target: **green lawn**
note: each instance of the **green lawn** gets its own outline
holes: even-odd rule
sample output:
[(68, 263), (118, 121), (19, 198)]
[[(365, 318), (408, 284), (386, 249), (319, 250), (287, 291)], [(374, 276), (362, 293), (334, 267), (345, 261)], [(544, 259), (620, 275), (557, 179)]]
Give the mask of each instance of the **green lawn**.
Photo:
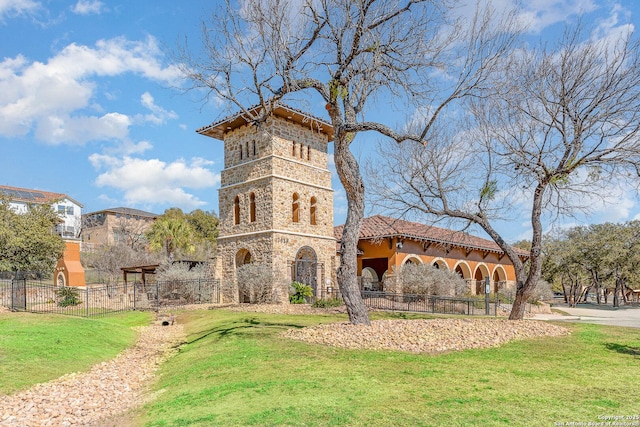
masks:
[(346, 319), (338, 316), (287, 316), (210, 310), (181, 313), (178, 320), (187, 327), (189, 343), (162, 367), (155, 401), (139, 411), (138, 424), (146, 426), (442, 426), (458, 425), (551, 426), (555, 423), (600, 422), (599, 415), (637, 415), (640, 386), (640, 330), (571, 323), (572, 336), (514, 342), (495, 349), (474, 350), (431, 356), (393, 352), (344, 350), (292, 341), (279, 336), (286, 329)]
[(9, 394), (29, 387), (37, 383), (44, 382), (68, 373), (87, 370), (93, 365), (112, 358), (135, 342), (137, 332), (131, 327), (149, 324), (152, 318), (151, 313), (128, 312), (96, 319), (91, 319), (42, 314), (20, 313), (0, 313), (0, 394)]

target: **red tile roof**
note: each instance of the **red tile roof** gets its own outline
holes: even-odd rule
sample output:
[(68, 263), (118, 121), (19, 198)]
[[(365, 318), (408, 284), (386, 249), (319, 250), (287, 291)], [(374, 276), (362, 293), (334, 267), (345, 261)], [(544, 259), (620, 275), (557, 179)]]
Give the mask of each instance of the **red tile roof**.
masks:
[[(494, 241), (470, 235), (464, 232), (451, 230), (409, 221), (379, 215), (375, 215), (364, 219), (360, 233), (359, 240), (372, 240), (393, 237), (398, 237), (408, 239), (428, 241), (441, 244), (500, 253), (504, 252)], [(342, 232), (344, 225), (334, 227), (334, 236), (339, 242), (342, 237)], [(528, 252), (516, 248), (516, 252), (522, 256), (529, 256)]]

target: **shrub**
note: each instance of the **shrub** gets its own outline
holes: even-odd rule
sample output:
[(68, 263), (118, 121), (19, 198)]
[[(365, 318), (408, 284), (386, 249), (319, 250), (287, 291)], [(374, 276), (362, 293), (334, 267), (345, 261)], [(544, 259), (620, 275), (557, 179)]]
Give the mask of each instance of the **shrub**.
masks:
[(344, 305), (344, 301), (342, 299), (336, 298), (329, 298), (327, 299), (322, 299), (316, 300), (312, 306), (315, 308), (327, 308), (338, 307)]
[(467, 283), (455, 273), (446, 269), (439, 269), (427, 264), (415, 264), (409, 263), (402, 266), (398, 272), (394, 274), (395, 278), (401, 291), (406, 294), (449, 296), (457, 296), (467, 294)]
[(62, 307), (75, 306), (80, 304), (79, 294), (77, 290), (71, 287), (63, 286), (56, 293), (58, 306)]
[(309, 298), (313, 296), (313, 291), (311, 287), (305, 284), (293, 281), (291, 284), (292, 292), (289, 297), (290, 304), (302, 304), (306, 303), (306, 298)]
[(279, 303), (285, 301), (286, 295), (282, 290), (281, 281), (274, 277), (273, 271), (266, 265), (254, 263), (250, 263), (237, 268), (236, 273), (236, 280), (241, 302), (247, 301), (254, 304), (260, 304)]

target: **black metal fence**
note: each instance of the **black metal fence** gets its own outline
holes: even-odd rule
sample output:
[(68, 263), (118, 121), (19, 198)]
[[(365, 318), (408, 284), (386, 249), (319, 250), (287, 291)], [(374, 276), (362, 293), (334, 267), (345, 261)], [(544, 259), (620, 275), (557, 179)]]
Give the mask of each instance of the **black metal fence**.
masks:
[(51, 313), (90, 317), (131, 310), (149, 310), (158, 311), (162, 308), (183, 306), (193, 304), (208, 304), (220, 302), (220, 282), (212, 279), (176, 280), (146, 284), (89, 285), (85, 287), (64, 287), (56, 286), (44, 280), (27, 276), (17, 275), (9, 279), (0, 275), (0, 304), (12, 310), (39, 313)]
[[(500, 301), (496, 299), (489, 301), (488, 307), (483, 299), (419, 295), (371, 291), (362, 291), (361, 293), (366, 307), (370, 309), (375, 309), (389, 311), (417, 312), (422, 313), (452, 314), (467, 315), (490, 315), (497, 316), (500, 305)], [(334, 298), (343, 299), (340, 290), (328, 289), (330, 290), (323, 290), (315, 297), (318, 299), (330, 299)]]

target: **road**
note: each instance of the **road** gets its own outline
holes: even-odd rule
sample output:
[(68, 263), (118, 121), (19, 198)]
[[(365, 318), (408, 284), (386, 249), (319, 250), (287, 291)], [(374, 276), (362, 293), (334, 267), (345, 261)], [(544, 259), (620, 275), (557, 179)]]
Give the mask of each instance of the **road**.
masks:
[(542, 320), (553, 320), (570, 321), (600, 324), (640, 328), (640, 307), (634, 306), (626, 306), (614, 308), (610, 305), (584, 304), (579, 304), (578, 307), (573, 308), (563, 304), (554, 304), (552, 308), (560, 310), (568, 315), (564, 316), (556, 314), (548, 315), (540, 314), (532, 316), (531, 318)]

